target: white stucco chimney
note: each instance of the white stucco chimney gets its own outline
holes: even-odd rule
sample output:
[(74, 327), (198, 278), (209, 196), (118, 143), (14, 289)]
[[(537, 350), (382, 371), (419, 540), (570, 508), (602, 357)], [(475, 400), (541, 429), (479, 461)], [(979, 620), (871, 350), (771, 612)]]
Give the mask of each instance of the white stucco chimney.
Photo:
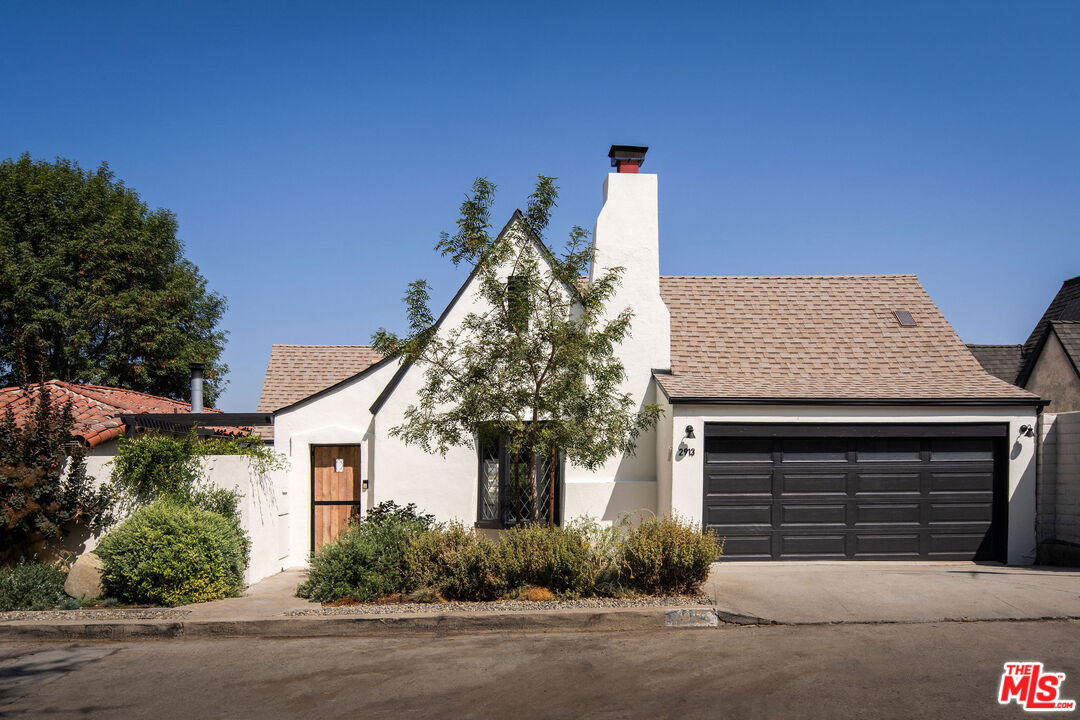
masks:
[(653, 369), (670, 369), (670, 317), (659, 291), (658, 193), (656, 175), (639, 173), (648, 147), (613, 145), (608, 154), (617, 172), (609, 173), (604, 183), (604, 201), (594, 229), (594, 257), (589, 279), (599, 275), (608, 268), (619, 266), (624, 268), (621, 284), (608, 306), (613, 313), (628, 307), (633, 310), (632, 337), (623, 342), (621, 355), (626, 369), (628, 389), (649, 381)]

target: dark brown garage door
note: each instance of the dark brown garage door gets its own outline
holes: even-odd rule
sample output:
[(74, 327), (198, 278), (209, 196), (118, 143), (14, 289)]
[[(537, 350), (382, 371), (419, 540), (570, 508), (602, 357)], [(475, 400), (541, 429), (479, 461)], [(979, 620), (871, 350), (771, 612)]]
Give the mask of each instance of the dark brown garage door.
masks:
[(750, 560), (789, 559), (945, 560), (950, 559), (1002, 560), (1006, 526), (1003, 457), (1006, 425), (918, 426), (859, 426), (733, 425), (705, 425), (704, 522), (724, 539), (724, 558)]

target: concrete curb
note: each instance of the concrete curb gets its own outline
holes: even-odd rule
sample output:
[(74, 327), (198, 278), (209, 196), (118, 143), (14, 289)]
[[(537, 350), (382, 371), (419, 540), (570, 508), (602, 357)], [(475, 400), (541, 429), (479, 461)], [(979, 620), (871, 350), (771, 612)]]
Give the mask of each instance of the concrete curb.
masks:
[(1080, 616), (1074, 615), (1014, 618), (945, 617), (929, 619), (880, 619), (825, 621), (778, 621), (711, 608), (658, 608), (646, 609), (598, 609), (527, 612), (382, 615), (283, 616), (244, 620), (126, 620), (38, 622), (30, 620), (0, 622), (0, 639), (103, 640), (117, 641), (190, 637), (203, 638), (261, 637), (266, 638), (382, 637), (439, 636), (507, 632), (637, 632), (676, 629), (711, 629), (740, 626), (815, 626), (1003, 622), (1077, 621)]
[[(652, 631), (665, 629), (667, 607), (645, 610), (569, 610), (549, 612), (483, 613), (458, 613), (437, 615), (333, 616), (290, 616), (236, 621), (210, 620), (43, 622), (25, 620), (0, 623), (0, 638), (76, 639), (125, 640), (188, 637), (261, 637), (284, 638), (411, 636), (416, 635), (436, 636), (464, 633), (516, 632), (589, 632)], [(697, 608), (703, 613), (713, 614), (710, 608)]]

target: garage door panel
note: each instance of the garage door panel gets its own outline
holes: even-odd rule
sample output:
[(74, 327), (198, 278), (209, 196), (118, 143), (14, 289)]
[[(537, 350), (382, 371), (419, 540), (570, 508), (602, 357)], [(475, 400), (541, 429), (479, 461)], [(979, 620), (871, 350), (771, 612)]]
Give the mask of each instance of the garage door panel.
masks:
[(781, 493), (785, 495), (834, 494), (846, 494), (847, 473), (822, 474), (820, 473), (808, 474), (793, 473), (789, 471), (784, 473), (780, 481)]
[(772, 523), (772, 507), (770, 503), (761, 505), (723, 505), (710, 507), (707, 517), (707, 524), (714, 526), (719, 530), (735, 529), (739, 526), (756, 525), (768, 528)]
[(920, 491), (920, 473), (893, 473), (887, 474), (872, 472), (860, 472), (856, 479), (856, 495), (879, 494), (907, 494), (918, 495)]
[(710, 473), (707, 478), (705, 491), (709, 495), (757, 495), (772, 496), (772, 476), (771, 471), (760, 474), (720, 474)]
[(781, 502), (781, 526), (798, 525), (832, 525), (845, 526), (847, 506), (843, 504), (815, 504), (787, 503)]
[(933, 472), (930, 476), (930, 486), (929, 490), (931, 494), (942, 493), (992, 493), (993, 472), (989, 471), (984, 472)]
[(856, 525), (891, 524), (908, 524), (917, 526), (920, 522), (920, 503), (881, 503), (879, 504), (858, 504), (856, 512)]
[(721, 536), (723, 544), (723, 557), (737, 557), (744, 560), (767, 560), (772, 559), (772, 537), (770, 532), (755, 535)]
[(845, 558), (845, 534), (816, 535), (808, 534), (781, 534), (781, 556), (789, 558), (807, 558), (811, 556), (819, 558), (831, 557), (836, 558)]
[(942, 557), (947, 556), (962, 556), (971, 557), (979, 550), (986, 538), (985, 533), (929, 533), (929, 555)]
[(992, 504), (987, 503), (929, 503), (929, 524), (951, 523), (988, 524), (992, 521)]
[[(779, 431), (793, 435), (762, 438), (749, 437), (756, 426), (743, 426), (727, 436), (705, 425), (704, 516), (706, 524), (725, 538), (725, 557), (735, 559), (998, 559), (1005, 532), (994, 525), (1004, 517), (995, 509), (1006, 500), (995, 469), (995, 441), (973, 435), (984, 426), (941, 426), (944, 436), (913, 436), (907, 426), (894, 426), (898, 435), (859, 436), (868, 426), (843, 426), (837, 437), (815, 436), (812, 425), (800, 430), (785, 426)], [(816, 426), (816, 432), (833, 432), (833, 427)], [(937, 432), (934, 426), (920, 426), (920, 432)]]
[(919, 556), (920, 548), (920, 537), (918, 533), (902, 534), (873, 534), (855, 533), (855, 554), (867, 556), (905, 558), (915, 559)]

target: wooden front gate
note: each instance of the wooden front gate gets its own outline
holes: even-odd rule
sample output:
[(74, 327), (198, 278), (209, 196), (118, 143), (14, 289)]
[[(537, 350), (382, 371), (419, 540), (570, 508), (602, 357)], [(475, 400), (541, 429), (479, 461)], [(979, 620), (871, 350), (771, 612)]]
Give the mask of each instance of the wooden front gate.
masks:
[(323, 545), (336, 539), (340, 532), (346, 528), (351, 518), (360, 514), (363, 501), (363, 492), (361, 476), (361, 447), (356, 445), (340, 446), (312, 446), (312, 483), (311, 550), (316, 551)]

